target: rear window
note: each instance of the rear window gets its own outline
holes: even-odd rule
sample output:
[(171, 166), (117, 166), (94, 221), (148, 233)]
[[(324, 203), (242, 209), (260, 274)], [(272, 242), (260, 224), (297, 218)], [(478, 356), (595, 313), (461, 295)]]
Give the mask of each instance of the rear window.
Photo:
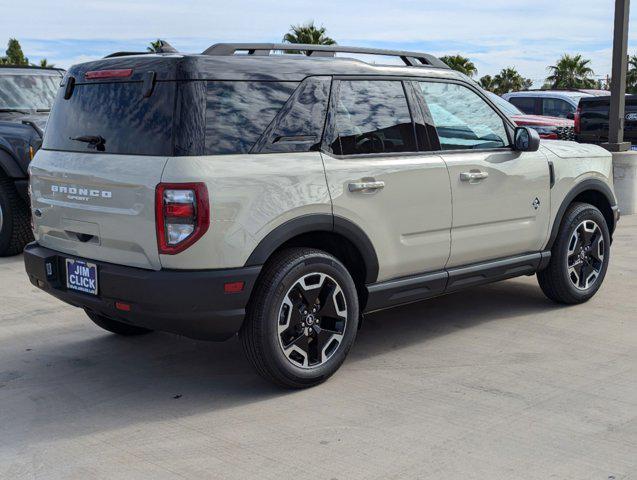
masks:
[(509, 98), (509, 102), (513, 104), (524, 113), (530, 115), (535, 114), (535, 104), (536, 100), (532, 97), (513, 97)]
[(205, 150), (207, 155), (249, 153), (253, 146), (298, 86), (298, 82), (231, 81), (211, 81), (207, 83), (206, 112)]
[(76, 84), (70, 99), (63, 99), (64, 87), (60, 88), (45, 134), (44, 149), (91, 153), (100, 152), (114, 154), (168, 156), (185, 156), (302, 151), (309, 151), (320, 142), (329, 93), (330, 77), (307, 78), (299, 88), (299, 82), (253, 81), (215, 81), (157, 82), (151, 96), (143, 97), (141, 82), (123, 82)]
[[(142, 82), (118, 82), (109, 83), (77, 84), (70, 99), (64, 100), (64, 87), (59, 90), (55, 105), (48, 121), (43, 145), (45, 149), (81, 152), (94, 152), (98, 150), (104, 153), (138, 155), (173, 155), (173, 117), (176, 82), (157, 82), (151, 97), (142, 97)], [(100, 147), (85, 140), (100, 137), (104, 140)]]

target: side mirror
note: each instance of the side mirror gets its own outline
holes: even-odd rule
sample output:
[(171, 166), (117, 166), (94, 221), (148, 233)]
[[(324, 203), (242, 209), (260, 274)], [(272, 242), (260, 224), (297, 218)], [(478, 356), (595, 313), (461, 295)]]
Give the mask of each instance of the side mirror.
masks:
[(540, 137), (537, 131), (531, 128), (527, 127), (516, 127), (514, 135), (514, 146), (515, 150), (520, 151), (524, 151), (533, 152), (539, 150), (540, 141)]

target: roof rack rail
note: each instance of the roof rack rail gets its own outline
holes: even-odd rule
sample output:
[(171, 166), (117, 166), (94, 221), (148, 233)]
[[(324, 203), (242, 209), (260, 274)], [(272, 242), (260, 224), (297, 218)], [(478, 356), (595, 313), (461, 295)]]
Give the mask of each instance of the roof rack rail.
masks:
[(351, 47), (336, 45), (322, 45), (279, 43), (219, 43), (213, 45), (205, 50), (202, 54), (214, 56), (229, 56), (233, 55), (238, 51), (245, 51), (250, 55), (266, 56), (270, 55), (270, 51), (303, 51), (307, 56), (324, 57), (334, 57), (336, 53), (345, 53), (379, 55), (400, 57), (406, 66), (427, 66), (439, 68), (450, 68), (434, 55), (418, 52), (379, 49), (373, 48)]
[(159, 40), (160, 44), (159, 48), (154, 51), (147, 51), (139, 52), (125, 51), (115, 52), (108, 55), (103, 58), (110, 58), (126, 56), (137, 55), (151, 54), (160, 53), (178, 53), (178, 51), (171, 45), (167, 42), (163, 40)]

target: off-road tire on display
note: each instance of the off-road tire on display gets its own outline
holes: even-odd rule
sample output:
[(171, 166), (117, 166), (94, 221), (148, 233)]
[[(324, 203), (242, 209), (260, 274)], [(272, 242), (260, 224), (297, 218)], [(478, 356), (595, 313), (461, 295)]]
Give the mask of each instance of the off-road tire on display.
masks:
[(608, 226), (602, 213), (595, 207), (586, 203), (573, 203), (568, 208), (563, 217), (557, 237), (551, 251), (551, 259), (548, 267), (537, 274), (539, 285), (546, 296), (557, 303), (568, 304), (576, 304), (585, 302), (593, 297), (602, 284), (608, 268), (610, 253), (610, 235)]
[(19, 195), (11, 179), (4, 177), (0, 173), (0, 257), (16, 255), (22, 252), (26, 244), (32, 241), (33, 237), (30, 224), (29, 210), (26, 204)]
[(345, 359), (358, 331), (359, 307), (356, 286), (350, 274), (343, 264), (333, 256), (320, 250), (308, 248), (290, 248), (277, 253), (265, 264), (248, 306), (246, 317), (240, 333), (240, 338), (247, 358), (259, 374), (266, 379), (286, 388), (303, 388), (316, 385), (326, 380), (338, 369)]
[(85, 309), (85, 312), (92, 321), (99, 327), (112, 333), (124, 336), (134, 336), (147, 334), (153, 332), (153, 330), (128, 324), (108, 318)]

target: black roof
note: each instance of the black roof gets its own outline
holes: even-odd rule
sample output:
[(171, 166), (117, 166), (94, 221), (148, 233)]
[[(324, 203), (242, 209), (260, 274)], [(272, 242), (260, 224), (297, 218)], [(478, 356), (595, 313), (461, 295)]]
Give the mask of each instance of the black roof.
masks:
[[(154, 71), (156, 80), (263, 80), (300, 81), (308, 76), (325, 75), (383, 75), (425, 77), (464, 78), (461, 74), (445, 67), (422, 64), (418, 66), (384, 65), (370, 63), (352, 58), (327, 56), (280, 54), (275, 55), (207, 54), (153, 53), (128, 54), (119, 53), (100, 60), (75, 65), (69, 69), (68, 75), (73, 76), (79, 84), (84, 82), (84, 74), (88, 71), (110, 69), (133, 69), (133, 75), (121, 81), (142, 81), (147, 71)], [(287, 48), (294, 48), (293, 44)]]

